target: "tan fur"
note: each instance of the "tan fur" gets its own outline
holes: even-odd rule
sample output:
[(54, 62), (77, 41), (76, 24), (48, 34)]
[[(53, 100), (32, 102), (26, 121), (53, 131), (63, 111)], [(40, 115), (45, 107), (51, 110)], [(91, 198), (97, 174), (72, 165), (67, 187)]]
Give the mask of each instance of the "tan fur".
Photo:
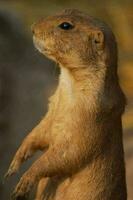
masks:
[[(37, 193), (36, 200), (127, 200), (126, 194), (125, 173), (122, 134), (121, 116), (124, 110), (125, 104), (125, 99), (118, 82), (117, 71), (117, 49), (114, 36), (109, 27), (104, 23), (79, 11), (68, 9), (58, 14), (39, 21), (33, 26), (34, 40), (35, 45), (41, 53), (54, 60), (59, 64), (61, 70), (58, 87), (54, 95), (50, 98), (49, 109), (47, 115), (33, 131), (27, 136), (17, 152), (10, 166), (7, 176), (16, 172), (24, 160), (33, 155), (36, 150), (40, 149), (45, 151), (43, 155), (27, 170), (20, 180), (13, 194), (13, 198), (16, 199), (29, 193), (34, 184), (39, 182)], [(63, 30), (58, 26), (63, 22), (68, 22), (73, 24), (74, 28), (70, 30)]]

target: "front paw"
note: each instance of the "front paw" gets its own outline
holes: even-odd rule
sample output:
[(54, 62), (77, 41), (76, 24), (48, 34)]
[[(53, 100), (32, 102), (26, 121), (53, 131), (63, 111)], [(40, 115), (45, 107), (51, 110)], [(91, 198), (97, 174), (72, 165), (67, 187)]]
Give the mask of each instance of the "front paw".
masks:
[(24, 143), (19, 149), (14, 157), (12, 162), (11, 163), (7, 173), (5, 174), (5, 178), (8, 177), (17, 172), (23, 162), (24, 161), (28, 158), (31, 157), (34, 152), (34, 150), (33, 150), (31, 145), (27, 143), (26, 144)]
[(13, 159), (12, 163), (11, 163), (9, 168), (7, 172), (4, 177), (7, 178), (11, 176), (12, 175), (17, 172), (21, 164), (21, 163), (20, 159)]
[(33, 187), (34, 181), (33, 177), (28, 175), (28, 174), (25, 173), (20, 180), (12, 194), (11, 199), (14, 200), (19, 200), (25, 198), (27, 198), (32, 187)]

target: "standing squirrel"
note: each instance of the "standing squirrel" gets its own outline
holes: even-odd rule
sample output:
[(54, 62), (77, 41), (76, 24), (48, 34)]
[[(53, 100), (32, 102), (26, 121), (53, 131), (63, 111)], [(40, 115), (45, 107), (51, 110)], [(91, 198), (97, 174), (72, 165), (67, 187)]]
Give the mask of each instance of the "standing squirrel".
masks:
[(42, 19), (32, 26), (34, 44), (39, 51), (46, 56), (59, 64), (60, 70), (59, 83), (54, 95), (50, 98), (48, 111), (46, 115), (24, 140), (13, 159), (6, 176), (9, 176), (17, 172), (23, 162), (33, 155), (38, 149), (44, 152), (23, 175), (15, 189), (12, 196), (15, 200), (28, 195), (34, 184), (38, 184), (36, 200), (127, 200), (125, 177), (124, 154), (123, 150), (121, 117), (124, 111), (125, 105), (125, 97), (119, 85), (117, 73), (117, 47), (114, 35), (108, 26), (104, 23), (86, 14), (74, 9), (66, 9), (58, 14)]

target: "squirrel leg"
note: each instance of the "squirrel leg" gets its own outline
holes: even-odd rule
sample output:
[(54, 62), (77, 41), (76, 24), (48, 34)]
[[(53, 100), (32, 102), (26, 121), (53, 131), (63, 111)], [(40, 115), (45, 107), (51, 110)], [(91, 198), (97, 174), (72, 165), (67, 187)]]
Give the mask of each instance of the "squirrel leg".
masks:
[(35, 200), (44, 200), (44, 191), (46, 186), (49, 179), (50, 178), (45, 177), (47, 178), (42, 178), (39, 182), (37, 188), (36, 196)]
[[(74, 144), (73, 145), (69, 144), (65, 144), (67, 143), (66, 140), (63, 144), (59, 144), (49, 148), (39, 159), (35, 161), (31, 167), (27, 170), (21, 178), (15, 189), (13, 193), (13, 199), (16, 200), (21, 197), (23, 197), (27, 196), (35, 184), (39, 182), (43, 177), (52, 177), (59, 174), (68, 175), (79, 166), (80, 161), (84, 155), (80, 155), (81, 153), (81, 149), (76, 146), (78, 145)], [(42, 191), (42, 187), (40, 191)], [(76, 150), (76, 155), (75, 153)]]
[(5, 177), (8, 177), (17, 172), (23, 162), (27, 160), (30, 157), (38, 150), (43, 150), (48, 147), (48, 143), (47, 134), (49, 125), (49, 121), (48, 118), (45, 118), (45, 119), (41, 121), (39, 125), (35, 127), (27, 137), (26, 137), (17, 151), (12, 161), (6, 174), (5, 173)]

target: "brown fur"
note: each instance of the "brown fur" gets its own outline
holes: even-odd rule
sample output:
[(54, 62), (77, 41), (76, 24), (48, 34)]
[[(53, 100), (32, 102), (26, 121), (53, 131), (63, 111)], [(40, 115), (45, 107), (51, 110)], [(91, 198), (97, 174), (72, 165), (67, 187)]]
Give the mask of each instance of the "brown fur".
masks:
[[(61, 70), (58, 87), (54, 95), (50, 98), (49, 109), (47, 115), (33, 131), (27, 136), (18, 150), (10, 166), (7, 176), (16, 172), (24, 160), (31, 156), (37, 149), (45, 150), (44, 154), (27, 170), (20, 180), (13, 194), (13, 198), (16, 199), (29, 193), (34, 184), (40, 181), (37, 192), (36, 200), (127, 200), (126, 194), (125, 173), (122, 134), (121, 116), (124, 110), (125, 104), (125, 99), (118, 82), (117, 71), (117, 49), (115, 39), (113, 34), (107, 25), (102, 22), (79, 11), (68, 9), (56, 15), (41, 20), (33, 26), (34, 40), (35, 45), (43, 54), (56, 61), (59, 65)], [(63, 30), (57, 26), (65, 21), (72, 23), (75, 27), (70, 30)]]

